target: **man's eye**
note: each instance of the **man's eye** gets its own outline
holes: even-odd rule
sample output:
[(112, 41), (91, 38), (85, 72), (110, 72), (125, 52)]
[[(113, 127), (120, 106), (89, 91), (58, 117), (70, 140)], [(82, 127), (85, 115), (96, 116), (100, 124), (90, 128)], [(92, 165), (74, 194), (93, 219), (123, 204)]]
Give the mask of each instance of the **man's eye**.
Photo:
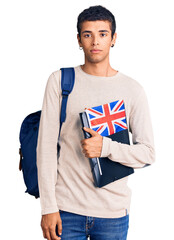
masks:
[(84, 37), (87, 37), (91, 34), (85, 34)]
[(107, 34), (103, 33), (100, 35), (104, 35), (107, 36), (105, 35)]

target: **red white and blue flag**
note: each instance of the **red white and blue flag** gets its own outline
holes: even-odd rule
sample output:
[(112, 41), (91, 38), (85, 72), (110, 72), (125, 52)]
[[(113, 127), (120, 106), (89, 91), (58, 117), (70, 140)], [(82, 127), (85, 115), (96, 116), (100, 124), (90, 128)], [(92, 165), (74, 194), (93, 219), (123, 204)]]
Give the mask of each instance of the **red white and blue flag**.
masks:
[(107, 136), (124, 130), (127, 129), (127, 125), (125, 108), (123, 100), (119, 100), (101, 105), (94, 107), (89, 108), (85, 108), (85, 112), (86, 112), (90, 128), (97, 132), (102, 136)]

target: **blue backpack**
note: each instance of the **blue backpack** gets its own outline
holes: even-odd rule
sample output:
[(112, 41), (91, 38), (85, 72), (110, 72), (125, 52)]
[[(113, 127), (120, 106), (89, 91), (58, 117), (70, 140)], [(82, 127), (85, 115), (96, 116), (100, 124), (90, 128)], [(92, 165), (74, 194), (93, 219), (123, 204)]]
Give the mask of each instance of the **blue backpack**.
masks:
[[(19, 136), (20, 146), (19, 151), (20, 157), (19, 168), (20, 172), (22, 170), (24, 182), (27, 188), (25, 192), (31, 195), (35, 196), (36, 199), (39, 198), (38, 177), (37, 173), (36, 156), (36, 151), (38, 135), (39, 126), (41, 114), (41, 110), (36, 112), (35, 112), (28, 115), (23, 121), (21, 125)], [(68, 96), (71, 92), (73, 88), (75, 79), (75, 73), (74, 68), (60, 68), (61, 72), (61, 79), (62, 99), (60, 119), (60, 129), (61, 130), (62, 123), (65, 121), (66, 117), (66, 108)], [(57, 141), (57, 156), (60, 149), (59, 143)], [(59, 132), (58, 141), (60, 135), (60, 131)]]

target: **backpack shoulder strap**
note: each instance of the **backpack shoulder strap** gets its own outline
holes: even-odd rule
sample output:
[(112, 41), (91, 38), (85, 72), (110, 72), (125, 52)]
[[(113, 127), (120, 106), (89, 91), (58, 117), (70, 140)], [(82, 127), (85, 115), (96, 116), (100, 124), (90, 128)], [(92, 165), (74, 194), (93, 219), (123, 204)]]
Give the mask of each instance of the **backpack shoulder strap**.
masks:
[(73, 88), (75, 79), (75, 72), (73, 67), (69, 67), (71, 68), (60, 68), (61, 72), (61, 80), (62, 98), (61, 110), (60, 119), (60, 127), (59, 134), (60, 136), (60, 132), (62, 124), (65, 121), (66, 117), (66, 108), (67, 104), (68, 96), (71, 92)]

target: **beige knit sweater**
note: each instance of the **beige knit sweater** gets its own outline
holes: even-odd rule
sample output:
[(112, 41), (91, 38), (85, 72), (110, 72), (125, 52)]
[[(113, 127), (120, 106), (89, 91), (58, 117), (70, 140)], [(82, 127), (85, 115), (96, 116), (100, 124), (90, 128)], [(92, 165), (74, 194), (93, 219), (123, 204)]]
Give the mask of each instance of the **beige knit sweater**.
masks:
[[(119, 71), (118, 73), (110, 77), (101, 77), (88, 74), (81, 69), (80, 65), (75, 67), (75, 83), (72, 91), (68, 98), (66, 120), (62, 125), (60, 137), (60, 152), (57, 160), (57, 142), (58, 138), (61, 100), (61, 71), (57, 70), (50, 75), (47, 82), (45, 90), (40, 121), (37, 146), (37, 158), (38, 178), (41, 208), (41, 214), (53, 213), (60, 210), (59, 209), (87, 216), (110, 218), (122, 217), (126, 214), (126, 210), (130, 213), (131, 191), (127, 185), (128, 177), (115, 181), (99, 189), (93, 185), (93, 177), (91, 171), (89, 160), (82, 151), (82, 147), (80, 142), (84, 137), (79, 115), (86, 108), (96, 106), (120, 99), (124, 100), (128, 129), (132, 141), (131, 145), (124, 144), (113, 141), (109, 138), (103, 136), (103, 141), (101, 157), (108, 157), (113, 161), (123, 163), (121, 164), (135, 168), (141, 168), (146, 164), (152, 164), (155, 160), (154, 140), (148, 102), (145, 92), (141, 84), (135, 80)], [(130, 177), (136, 177), (135, 174)]]

